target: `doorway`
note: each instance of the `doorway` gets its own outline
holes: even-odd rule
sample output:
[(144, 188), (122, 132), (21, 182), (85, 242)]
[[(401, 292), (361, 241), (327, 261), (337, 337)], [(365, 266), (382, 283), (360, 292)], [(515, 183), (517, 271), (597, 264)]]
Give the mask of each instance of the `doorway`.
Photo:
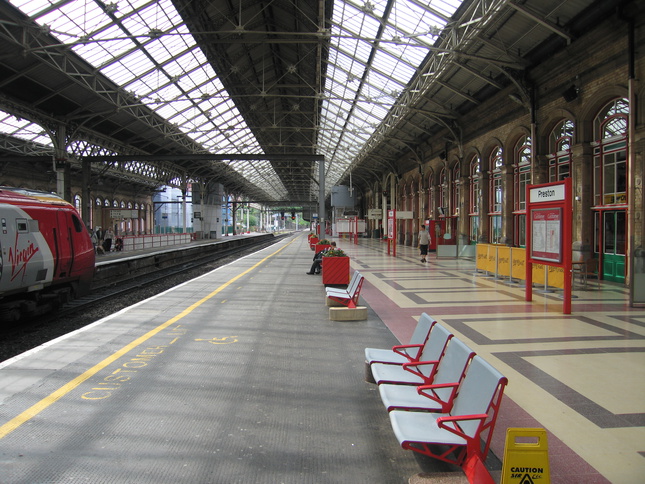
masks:
[(608, 211), (597, 212), (596, 221), (596, 247), (601, 249), (600, 257), (602, 276), (604, 280), (622, 283), (625, 283), (626, 269), (626, 233), (627, 223), (625, 210), (606, 210)]

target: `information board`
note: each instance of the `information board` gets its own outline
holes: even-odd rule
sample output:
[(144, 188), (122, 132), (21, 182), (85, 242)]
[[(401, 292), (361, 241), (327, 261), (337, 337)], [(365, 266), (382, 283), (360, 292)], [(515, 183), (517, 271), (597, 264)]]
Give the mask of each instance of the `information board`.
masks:
[(541, 208), (531, 210), (531, 233), (532, 237), (531, 250), (531, 256), (533, 259), (562, 263), (562, 212), (561, 208)]

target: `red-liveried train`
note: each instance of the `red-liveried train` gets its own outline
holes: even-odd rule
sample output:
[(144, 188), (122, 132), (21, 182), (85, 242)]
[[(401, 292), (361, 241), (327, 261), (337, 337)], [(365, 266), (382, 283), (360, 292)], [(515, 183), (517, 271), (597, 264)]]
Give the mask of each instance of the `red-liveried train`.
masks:
[(39, 314), (73, 298), (88, 293), (95, 268), (95, 253), (89, 232), (82, 222), (75, 208), (58, 196), (49, 193), (25, 189), (0, 187), (0, 321), (17, 320), (22, 315)]

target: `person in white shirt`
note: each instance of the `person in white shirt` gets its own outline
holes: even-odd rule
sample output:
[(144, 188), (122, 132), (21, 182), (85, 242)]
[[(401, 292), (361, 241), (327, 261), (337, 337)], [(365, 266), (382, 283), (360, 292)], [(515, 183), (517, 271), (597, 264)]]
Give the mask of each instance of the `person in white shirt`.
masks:
[(430, 237), (428, 232), (425, 228), (425, 225), (421, 225), (421, 229), (418, 235), (418, 241), (420, 252), (421, 258), (421, 262), (426, 262), (426, 258), (430, 241)]

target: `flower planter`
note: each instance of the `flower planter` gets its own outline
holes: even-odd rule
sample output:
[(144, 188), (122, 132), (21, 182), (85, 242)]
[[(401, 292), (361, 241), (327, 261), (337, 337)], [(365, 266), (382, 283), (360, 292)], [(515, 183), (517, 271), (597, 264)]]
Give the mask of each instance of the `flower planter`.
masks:
[(314, 247), (315, 253), (317, 254), (322, 251), (325, 250), (329, 249), (331, 246), (330, 244), (316, 244)]
[(319, 239), (317, 238), (319, 237), (312, 236), (309, 240), (310, 248), (313, 250)]
[(322, 261), (322, 283), (325, 285), (343, 285), (347, 286), (349, 284), (350, 274), (350, 257), (327, 257), (323, 256)]

